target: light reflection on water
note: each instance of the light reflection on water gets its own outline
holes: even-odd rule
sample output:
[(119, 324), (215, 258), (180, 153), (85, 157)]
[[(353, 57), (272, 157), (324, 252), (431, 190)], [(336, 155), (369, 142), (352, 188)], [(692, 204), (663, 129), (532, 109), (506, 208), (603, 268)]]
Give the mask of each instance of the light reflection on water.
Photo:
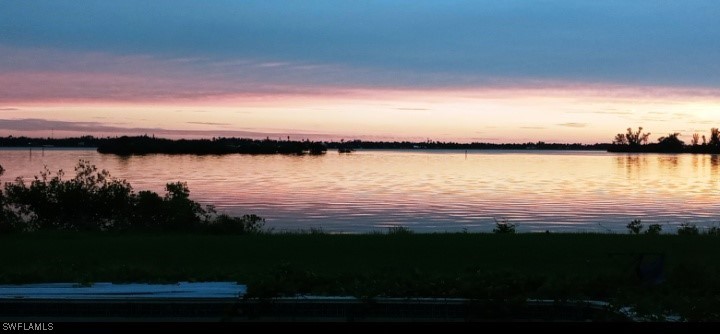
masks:
[(601, 231), (607, 228), (619, 232), (625, 231), (625, 225), (634, 218), (641, 218), (643, 222), (675, 225), (686, 222), (706, 226), (720, 221), (719, 157), (715, 155), (619, 154), (596, 152), (500, 151), (460, 151), (358, 151), (351, 154), (329, 153), (323, 156), (264, 156), (230, 155), (221, 156), (159, 155), (124, 157), (97, 154), (94, 150), (54, 150), (2, 149), (0, 153), (0, 164), (7, 170), (2, 181), (9, 181), (18, 176), (31, 177), (47, 166), (51, 170), (64, 169), (69, 176), (78, 160), (83, 159), (110, 171), (113, 176), (127, 179), (137, 191), (147, 189), (162, 192), (165, 182), (187, 181), (194, 199), (232, 214), (255, 213), (267, 218), (268, 226), (280, 230), (322, 228), (327, 231), (364, 232), (394, 225), (405, 225), (416, 231), (490, 231), (495, 219), (507, 219), (522, 231)]

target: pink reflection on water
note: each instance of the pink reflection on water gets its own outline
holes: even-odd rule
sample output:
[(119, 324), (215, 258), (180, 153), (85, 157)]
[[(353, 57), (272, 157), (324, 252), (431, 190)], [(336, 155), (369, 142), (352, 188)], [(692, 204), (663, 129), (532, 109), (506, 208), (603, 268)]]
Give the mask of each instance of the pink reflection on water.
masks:
[(359, 151), (349, 155), (330, 152), (324, 156), (262, 156), (228, 155), (224, 156), (158, 155), (123, 157), (99, 154), (92, 150), (0, 150), (0, 162), (7, 171), (2, 180), (7, 181), (19, 176), (29, 177), (38, 173), (46, 165), (52, 170), (63, 169), (70, 174), (77, 159), (85, 159), (110, 171), (114, 176), (127, 179), (136, 189), (162, 192), (165, 182), (187, 181), (193, 198), (233, 214), (255, 213), (268, 218), (268, 225), (277, 229), (303, 229), (321, 227), (329, 231), (368, 231), (391, 225), (406, 225), (418, 231), (457, 231), (466, 227), (471, 231), (490, 231), (494, 218), (507, 218), (522, 230), (576, 230), (597, 231), (607, 227), (622, 233), (629, 221), (637, 217), (648, 223), (675, 224), (687, 222), (708, 226), (719, 219), (720, 197), (718, 178), (720, 161), (717, 156), (699, 155), (610, 154), (601, 152), (479, 151), (465, 155), (463, 151)]

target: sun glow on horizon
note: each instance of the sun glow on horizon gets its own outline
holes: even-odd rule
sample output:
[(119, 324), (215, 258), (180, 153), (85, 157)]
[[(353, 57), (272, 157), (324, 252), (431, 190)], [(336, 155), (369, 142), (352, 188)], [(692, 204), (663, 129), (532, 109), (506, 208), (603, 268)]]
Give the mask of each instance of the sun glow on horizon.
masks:
[[(173, 137), (208, 137), (233, 134), (255, 137), (293, 135), (313, 139), (325, 139), (432, 140), (470, 142), (580, 142), (584, 143), (609, 142), (613, 135), (629, 127), (642, 126), (657, 135), (676, 132), (689, 137), (694, 132), (705, 132), (718, 121), (714, 110), (720, 106), (720, 98), (711, 95), (675, 94), (668, 90), (658, 89), (637, 99), (633, 88), (598, 89), (592, 88), (506, 88), (427, 90), (376, 89), (348, 90), (337, 89), (337, 93), (297, 95), (234, 95), (197, 99), (180, 99), (150, 102), (82, 101), (18, 102), (4, 105), (3, 117), (10, 120), (41, 119), (57, 122), (57, 133), (80, 134), (108, 133), (113, 134), (140, 134), (148, 130), (165, 130), (160, 134)], [(17, 129), (14, 133), (44, 129)], [(63, 122), (75, 126), (63, 130)]]

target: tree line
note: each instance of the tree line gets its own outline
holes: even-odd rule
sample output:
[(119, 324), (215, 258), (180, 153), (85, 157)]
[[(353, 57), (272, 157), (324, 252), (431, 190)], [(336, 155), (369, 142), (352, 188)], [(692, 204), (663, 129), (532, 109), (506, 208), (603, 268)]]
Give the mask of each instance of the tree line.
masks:
[(607, 151), (614, 152), (645, 152), (668, 153), (710, 153), (715, 154), (720, 153), (720, 129), (716, 128), (712, 128), (708, 136), (697, 133), (693, 134), (690, 144), (687, 144), (679, 138), (680, 133), (671, 133), (665, 136), (659, 137), (657, 143), (649, 143), (650, 132), (643, 132), (643, 128), (639, 127), (636, 131), (629, 127), (625, 133), (618, 133), (614, 138), (611, 146)]
[(290, 138), (274, 139), (267, 138), (260, 140), (256, 139), (217, 137), (209, 139), (184, 139), (174, 140), (145, 135), (141, 136), (127, 136), (99, 138), (91, 136), (53, 139), (47, 138), (13, 137), (0, 137), (0, 147), (40, 147), (44, 146), (65, 147), (95, 147), (102, 153), (125, 154), (147, 154), (156, 153), (179, 154), (229, 154), (234, 153), (257, 154), (283, 154), (324, 153), (328, 149), (437, 149), (486, 150), (524, 150), (528, 149), (547, 150), (606, 150), (612, 145), (608, 143), (585, 144), (579, 143), (550, 143), (542, 141), (534, 142), (508, 143), (496, 143), (480, 142), (462, 143), (450, 141), (369, 141), (356, 139), (352, 140), (328, 141), (290, 140)]

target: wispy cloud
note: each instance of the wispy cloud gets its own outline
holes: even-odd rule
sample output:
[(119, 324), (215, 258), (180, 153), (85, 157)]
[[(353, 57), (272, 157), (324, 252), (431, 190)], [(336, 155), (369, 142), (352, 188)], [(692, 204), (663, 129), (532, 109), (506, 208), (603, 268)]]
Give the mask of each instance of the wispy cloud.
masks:
[(96, 122), (83, 122), (63, 121), (43, 119), (0, 119), (0, 130), (4, 130), (28, 132), (51, 131), (60, 132), (64, 131), (79, 134), (102, 134), (133, 135), (152, 134), (171, 137), (213, 137), (217, 136), (259, 138), (284, 136), (302, 137), (304, 138), (309, 136), (316, 138), (331, 137), (331, 135), (320, 133), (295, 133), (291, 130), (284, 132), (265, 132), (230, 130), (194, 130), (170, 129), (151, 127), (125, 127), (111, 126), (104, 123)]
[[(459, 1), (431, 0), (397, 5), (384, 1), (342, 2), (315, 1), (309, 2), (252, 0), (240, 2), (146, 1), (127, 0), (120, 2), (84, 2), (80, 11), (73, 1), (44, 2), (42, 11), (24, 1), (2, 2), (0, 13), (3, 45), (10, 46), (56, 47), (72, 51), (80, 50), (121, 55), (173, 56), (167, 63), (208, 68), (209, 59), (227, 69), (253, 67), (281, 77), (281, 72), (302, 69), (315, 74), (306, 78), (325, 82), (403, 86), (477, 84), (476, 78), (496, 77), (647, 85), (720, 87), (720, 47), (716, 40), (720, 32), (720, 21), (716, 19), (720, 4), (712, 0), (700, 0), (681, 3), (609, 1), (578, 2), (574, 0), (538, 1)], [(63, 61), (52, 62), (52, 54), (37, 53), (44, 61), (22, 69), (46, 72), (42, 67), (63, 67)], [(2, 54), (0, 63), (16, 67), (14, 55)], [(319, 67), (333, 66), (359, 70), (350, 74)]]
[(232, 125), (229, 123), (209, 122), (201, 122), (195, 121), (191, 121), (189, 122), (185, 122), (188, 124), (207, 125), (219, 126), (223, 126)]
[(207, 58), (192, 63), (177, 62), (175, 58), (139, 54), (130, 56), (101, 52), (84, 52), (47, 48), (8, 47), (0, 44), (0, 101), (11, 103), (34, 101), (113, 101), (132, 102), (197, 99), (213, 99), (226, 96), (257, 96), (337, 94), (340, 88), (332, 78), (328, 79), (290, 66), (283, 66), (282, 71), (276, 66), (259, 66), (260, 62), (251, 60), (236, 64), (215, 66), (215, 60)]
[(608, 115), (630, 115), (634, 114), (630, 111), (622, 110), (600, 110), (596, 111), (571, 111), (567, 113), (572, 114), (589, 114)]
[(582, 128), (588, 126), (588, 124), (586, 123), (569, 122), (567, 123), (562, 123), (557, 125), (564, 127), (578, 128)]
[[(531, 76), (511, 76), (507, 77), (466, 73), (453, 74), (438, 72), (412, 71), (393, 69), (379, 71), (362, 67), (333, 64), (312, 64), (288, 61), (276, 66), (271, 66), (259, 59), (246, 59), (230, 62), (208, 57), (197, 57), (190, 61), (179, 61), (186, 58), (147, 54), (119, 55), (108, 52), (91, 52), (50, 48), (9, 46), (0, 44), (0, 61), (0, 76), (0, 103), (15, 104), (43, 101), (92, 101), (140, 103), (144, 102), (196, 100), (203, 101), (242, 97), (265, 99), (278, 96), (321, 96), (334, 97), (363, 93), (368, 99), (379, 92), (398, 91), (453, 91), (470, 95), (484, 94), (489, 97), (513, 94), (567, 94), (572, 91), (582, 95), (595, 94), (600, 98), (624, 99), (631, 103), (642, 103), (659, 99), (669, 100), (680, 97), (713, 98), (720, 96), (720, 87), (638, 86), (597, 82), (585, 83), (579, 78), (560, 79), (556, 78), (538, 79)], [(627, 116), (630, 111), (622, 110), (577, 111), (577, 112)], [(430, 110), (430, 107), (398, 107), (396, 110)]]

